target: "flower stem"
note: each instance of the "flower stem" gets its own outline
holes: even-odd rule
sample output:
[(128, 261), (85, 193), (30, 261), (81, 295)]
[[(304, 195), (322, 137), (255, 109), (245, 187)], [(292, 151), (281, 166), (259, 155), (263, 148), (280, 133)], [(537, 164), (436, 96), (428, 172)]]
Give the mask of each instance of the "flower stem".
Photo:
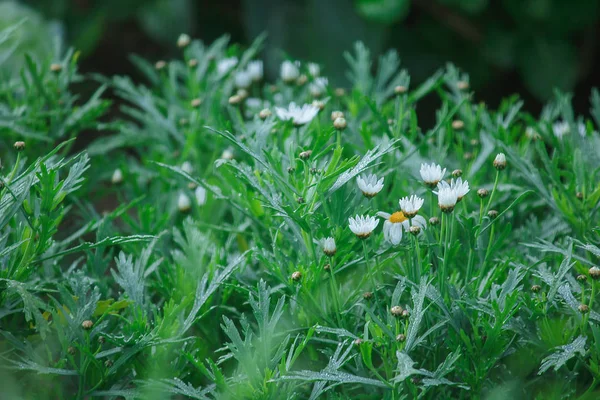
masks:
[(330, 260), (330, 283), (336, 316), (336, 319), (338, 323), (338, 326), (342, 327), (341, 318), (341, 307), (339, 293), (339, 287), (337, 284), (334, 271), (335, 265), (333, 256)]
[(499, 170), (497, 170), (496, 173), (493, 189), (490, 195), (490, 197), (488, 203), (486, 207), (485, 211), (486, 215), (492, 203), (493, 198), (496, 191), (499, 179)]
[(376, 286), (376, 285), (371, 269), (369, 268), (369, 264), (368, 251), (365, 238), (364, 240), (363, 238), (362, 242), (364, 254), (366, 269), (367, 267), (367, 272), (373, 288), (373, 292), (376, 303), (377, 303)]

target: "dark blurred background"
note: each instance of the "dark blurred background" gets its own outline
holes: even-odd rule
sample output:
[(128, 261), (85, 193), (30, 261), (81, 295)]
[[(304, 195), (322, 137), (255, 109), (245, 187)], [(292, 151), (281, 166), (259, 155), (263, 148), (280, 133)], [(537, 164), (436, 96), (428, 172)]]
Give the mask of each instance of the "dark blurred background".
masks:
[[(25, 0), (0, 2), (0, 29), (26, 18), (14, 40), (20, 44), (0, 49), (0, 59), (24, 51), (43, 53), (60, 46), (72, 46), (81, 50), (82, 71), (139, 76), (127, 56), (133, 52), (153, 60), (177, 56), (176, 39), (182, 31), (209, 43), (224, 34), (229, 34), (233, 42), (246, 46), (260, 33), (267, 32), (268, 40), (263, 54), (268, 74), (276, 75), (279, 61), (286, 56), (321, 63), (325, 74), (336, 85), (344, 85), (345, 62), (342, 54), (357, 40), (363, 40), (375, 56), (389, 48), (396, 48), (412, 79), (412, 86), (423, 80), (448, 62), (453, 62), (471, 75), (471, 85), (480, 99), (496, 107), (502, 97), (517, 93), (526, 101), (526, 110), (537, 112), (552, 93), (554, 87), (574, 92), (576, 111), (587, 112), (590, 87), (600, 85), (600, 61), (598, 56), (600, 36), (600, 0), (204, 0)], [(4, 63), (2, 68), (17, 68), (10, 63)], [(57, 33), (60, 41), (50, 39)]]

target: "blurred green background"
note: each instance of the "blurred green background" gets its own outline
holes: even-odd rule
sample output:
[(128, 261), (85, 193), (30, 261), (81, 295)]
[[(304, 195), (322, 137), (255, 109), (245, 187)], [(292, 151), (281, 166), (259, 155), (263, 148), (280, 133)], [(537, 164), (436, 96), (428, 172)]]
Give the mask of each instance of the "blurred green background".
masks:
[(3, 72), (19, 68), (10, 55), (27, 51), (39, 54), (58, 52), (71, 45), (82, 51), (82, 71), (109, 74), (138, 74), (127, 56), (136, 53), (153, 60), (177, 55), (176, 38), (182, 31), (209, 42), (226, 33), (230, 34), (233, 41), (245, 45), (262, 32), (269, 33), (264, 55), (268, 74), (274, 75), (282, 58), (287, 56), (322, 63), (324, 72), (335, 85), (344, 85), (345, 62), (341, 54), (357, 40), (363, 40), (375, 55), (389, 48), (397, 49), (405, 67), (411, 74), (413, 84), (422, 81), (447, 62), (453, 62), (471, 75), (471, 85), (481, 99), (496, 107), (502, 97), (518, 92), (525, 100), (527, 109), (534, 112), (551, 96), (554, 87), (576, 93), (575, 108), (586, 112), (590, 87), (598, 86), (600, 1), (592, 0), (217, 0), (204, 1), (184, 0), (24, 0), (0, 2), (0, 29), (23, 20), (9, 42), (2, 45), (0, 60)]

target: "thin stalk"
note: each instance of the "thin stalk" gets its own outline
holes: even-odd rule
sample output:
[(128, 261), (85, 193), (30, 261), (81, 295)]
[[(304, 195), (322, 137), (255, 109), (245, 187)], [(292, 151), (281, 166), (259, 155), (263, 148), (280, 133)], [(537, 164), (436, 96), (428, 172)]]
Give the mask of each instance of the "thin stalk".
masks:
[(416, 252), (417, 265), (415, 271), (415, 276), (417, 279), (414, 283), (420, 282), (421, 273), (420, 275), (421, 265), (420, 248), (419, 243), (418, 236), (414, 236), (414, 240), (415, 244)]
[(365, 263), (368, 275), (371, 282), (373, 292), (375, 300), (375, 303), (377, 303), (376, 284), (370, 268), (369, 267), (369, 262), (368, 251), (366, 243), (366, 239), (361, 239), (364, 253)]
[(336, 281), (334, 269), (335, 265), (334, 259), (332, 256), (330, 259), (330, 285), (334, 302), (336, 317), (339, 326), (342, 327), (341, 318), (341, 307), (339, 295), (339, 287)]
[(447, 229), (447, 217), (446, 213), (442, 213), (441, 225), (440, 242), (440, 247), (442, 255), (443, 258), (439, 276), (440, 276), (440, 291), (444, 296), (445, 288), (445, 276), (446, 270), (445, 272), (446, 264), (446, 244), (445, 240)]
[(496, 191), (499, 179), (499, 170), (497, 170), (496, 173), (493, 189), (490, 195), (490, 197), (487, 205), (485, 209), (485, 213), (487, 214), (492, 203), (494, 195)]
[(482, 268), (484, 268), (486, 264), (491, 250), (491, 246), (493, 242), (495, 231), (495, 224), (493, 224), (491, 230), (487, 248), (486, 251), (483, 263)]

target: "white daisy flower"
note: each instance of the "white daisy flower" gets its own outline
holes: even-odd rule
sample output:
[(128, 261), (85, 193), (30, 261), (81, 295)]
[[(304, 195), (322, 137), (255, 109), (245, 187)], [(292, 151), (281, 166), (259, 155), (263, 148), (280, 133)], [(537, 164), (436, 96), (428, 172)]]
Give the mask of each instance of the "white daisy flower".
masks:
[(201, 186), (198, 186), (195, 190), (194, 194), (195, 194), (196, 201), (198, 205), (199, 206), (203, 206), (206, 202), (207, 196), (207, 192), (205, 188)]
[(454, 189), (456, 191), (457, 197), (457, 201), (461, 201), (464, 196), (470, 191), (470, 187), (469, 186), (468, 181), (464, 180), (464, 182), (460, 176), (455, 182), (454, 179), (451, 180), (450, 187)]
[(281, 77), (284, 82), (289, 83), (294, 81), (298, 78), (300, 74), (299, 67), (300, 63), (298, 61), (294, 62), (287, 60), (281, 64), (280, 73)]
[(425, 200), (415, 195), (411, 195), (413, 196), (403, 198), (399, 200), (399, 204), (403, 214), (408, 218), (412, 218), (417, 215)]
[(438, 189), (436, 193), (438, 197), (438, 204), (440, 208), (443, 212), (452, 212), (458, 200), (458, 196), (456, 190), (452, 188), (448, 184)]
[(248, 71), (246, 70), (241, 70), (243, 71), (239, 71), (235, 74), (234, 81), (235, 85), (237, 89), (245, 89), (249, 88), (252, 82), (252, 77)]
[(358, 237), (362, 239), (367, 239), (378, 225), (379, 221), (376, 217), (368, 216), (362, 216), (356, 215), (354, 218), (352, 217), (349, 218), (349, 227), (352, 232)]
[(220, 75), (224, 75), (229, 72), (232, 68), (236, 66), (238, 62), (238, 58), (236, 57), (229, 57), (231, 58), (226, 58), (219, 61), (217, 65), (217, 70), (219, 74)]
[(309, 122), (319, 113), (319, 108), (309, 104), (305, 104), (301, 107), (297, 106), (295, 102), (291, 102), (288, 109), (277, 107), (275, 107), (275, 112), (279, 119), (284, 120), (292, 120), (295, 126), (300, 126), (304, 125)]
[(376, 196), (383, 188), (384, 184), (384, 177), (378, 179), (375, 174), (370, 174), (368, 175), (361, 175), (357, 177), (357, 184), (359, 188), (365, 197), (370, 198)]
[(328, 237), (324, 239), (323, 238), (322, 245), (323, 251), (327, 256), (331, 257), (336, 253), (337, 249), (335, 241), (333, 237)]
[(314, 97), (318, 97), (322, 96), (325, 91), (326, 91), (328, 83), (328, 79), (324, 77), (317, 77), (309, 86), (309, 90), (310, 94)]
[(252, 80), (256, 82), (262, 80), (263, 78), (263, 61), (259, 60), (255, 60), (248, 63), (247, 70)]
[(416, 226), (422, 229), (426, 229), (426, 220), (421, 216), (416, 216), (410, 220), (406, 217), (402, 211), (398, 211), (391, 214), (383, 212), (377, 212), (378, 216), (385, 219), (383, 227), (384, 239), (393, 245), (397, 245), (402, 241), (403, 231), (409, 231), (412, 223), (412, 226)]
[(455, 180), (451, 179), (450, 185), (445, 181), (439, 182), (438, 186), (438, 191), (444, 188), (449, 188), (455, 191), (457, 198), (457, 202), (460, 202), (465, 195), (470, 191), (468, 181), (463, 181), (461, 177)]
[(189, 197), (184, 193), (180, 191), (177, 202), (177, 206), (180, 212), (187, 212), (190, 210), (191, 206), (191, 201)]
[(441, 166), (434, 163), (429, 164), (421, 163), (420, 173), (421, 177), (426, 185), (431, 187), (435, 187), (443, 178), (446, 172), (446, 167), (442, 170)]
[(181, 165), (180, 169), (186, 173), (188, 174), (192, 174), (193, 170), (192, 164), (188, 161), (186, 161)]
[(563, 136), (569, 134), (570, 132), (570, 128), (568, 122), (564, 121), (558, 121), (553, 124), (553, 132), (554, 136), (560, 140), (562, 140)]
[(320, 67), (318, 64), (314, 63), (309, 63), (308, 66), (308, 70), (311, 76), (316, 77), (318, 77), (320, 74)]
[(117, 168), (113, 173), (111, 179), (111, 183), (114, 184), (118, 184), (122, 183), (123, 179), (123, 174), (121, 169)]

